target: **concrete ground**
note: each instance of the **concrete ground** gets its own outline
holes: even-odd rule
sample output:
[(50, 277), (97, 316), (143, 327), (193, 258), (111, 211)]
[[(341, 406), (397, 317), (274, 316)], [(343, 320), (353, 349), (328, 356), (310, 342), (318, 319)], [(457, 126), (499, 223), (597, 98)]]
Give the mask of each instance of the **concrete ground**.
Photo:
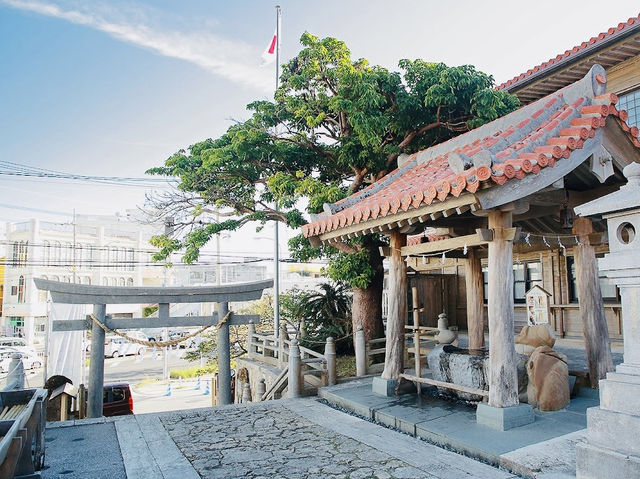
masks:
[[(374, 424), (331, 408), (314, 399), (296, 399), (173, 412), (61, 423), (47, 430), (48, 445), (57, 443), (47, 451), (45, 478), (91, 477), (164, 479), (267, 478), (307, 479), (314, 478), (375, 478), (510, 479), (516, 476), (472, 459), (440, 448), (421, 440)], [(100, 436), (109, 444), (94, 461), (91, 449), (79, 455), (74, 439)], [(103, 461), (116, 466), (122, 461), (123, 468), (106, 470), (102, 465)], [(81, 457), (74, 461), (68, 459), (74, 454)], [(119, 451), (114, 445), (114, 435), (119, 445)]]

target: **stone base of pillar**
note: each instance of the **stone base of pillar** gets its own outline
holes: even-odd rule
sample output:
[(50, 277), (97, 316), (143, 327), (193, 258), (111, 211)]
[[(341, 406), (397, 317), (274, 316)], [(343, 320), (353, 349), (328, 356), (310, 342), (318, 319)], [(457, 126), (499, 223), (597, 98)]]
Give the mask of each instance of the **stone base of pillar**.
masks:
[(631, 456), (621, 452), (592, 445), (588, 443), (576, 444), (576, 467), (577, 465), (576, 477), (580, 479), (598, 479), (615, 477), (624, 478), (640, 477), (640, 457), (636, 456)]
[(503, 431), (533, 423), (535, 419), (533, 408), (527, 404), (519, 404), (515, 406), (502, 408), (490, 406), (484, 403), (480, 403), (477, 407), (476, 416), (477, 423), (493, 429)]
[(395, 390), (397, 383), (397, 379), (384, 379), (378, 376), (373, 378), (372, 385), (372, 392), (378, 395), (390, 397), (394, 396)]
[(640, 422), (640, 375), (623, 374), (622, 371), (638, 369), (631, 365), (622, 363), (615, 373), (608, 373), (606, 379), (600, 381), (600, 407), (590, 408), (587, 412), (587, 442), (576, 445), (576, 478), (583, 479), (610, 477), (640, 477), (640, 443), (637, 439)]

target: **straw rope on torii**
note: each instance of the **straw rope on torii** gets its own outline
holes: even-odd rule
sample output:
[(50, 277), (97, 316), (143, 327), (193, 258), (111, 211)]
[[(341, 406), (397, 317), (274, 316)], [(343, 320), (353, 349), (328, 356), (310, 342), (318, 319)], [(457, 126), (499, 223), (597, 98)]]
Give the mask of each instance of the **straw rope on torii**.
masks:
[[(198, 330), (178, 339), (163, 341), (146, 341), (131, 337), (114, 329), (109, 328), (99, 320), (94, 314), (90, 314), (88, 317), (107, 333), (113, 333), (133, 343), (145, 346), (154, 347), (168, 347), (176, 345), (186, 340), (196, 336), (211, 327), (214, 324), (206, 325)], [(220, 327), (228, 321), (232, 313), (230, 310), (216, 325), (216, 329), (220, 329)]]

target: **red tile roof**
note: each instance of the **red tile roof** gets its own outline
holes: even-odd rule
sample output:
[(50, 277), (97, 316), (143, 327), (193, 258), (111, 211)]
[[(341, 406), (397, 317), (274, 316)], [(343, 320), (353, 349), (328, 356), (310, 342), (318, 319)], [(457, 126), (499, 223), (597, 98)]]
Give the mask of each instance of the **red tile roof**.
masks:
[(452, 196), (457, 197), (465, 192), (475, 193), (480, 187), (491, 187), (539, 173), (541, 169), (553, 167), (556, 162), (568, 159), (574, 151), (582, 149), (608, 121), (616, 121), (636, 147), (640, 148), (638, 128), (626, 125), (627, 111), (616, 109), (617, 97), (613, 94), (605, 94), (606, 76), (603, 68), (596, 64), (583, 79), (501, 118), (453, 139), (407, 157), (398, 168), (367, 188), (327, 207), (333, 214), (321, 216), (301, 228), (305, 237), (316, 236), (348, 226), (430, 204), (436, 201), (443, 202)]
[(597, 48), (607, 41), (612, 41), (617, 37), (625, 34), (630, 28), (640, 28), (640, 14), (636, 17), (631, 17), (625, 22), (620, 23), (615, 27), (610, 28), (605, 32), (600, 33), (598, 36), (592, 37), (587, 41), (583, 42), (547, 61), (528, 70), (496, 87), (497, 90), (508, 89), (518, 83), (536, 74), (541, 71), (563, 62), (569, 61), (574, 57), (591, 49)]

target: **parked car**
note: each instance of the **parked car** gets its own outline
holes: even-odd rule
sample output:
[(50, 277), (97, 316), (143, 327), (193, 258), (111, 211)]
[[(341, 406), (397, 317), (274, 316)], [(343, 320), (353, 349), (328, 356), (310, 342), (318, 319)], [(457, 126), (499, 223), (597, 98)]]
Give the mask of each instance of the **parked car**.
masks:
[(16, 352), (20, 353), (22, 356), (22, 361), (24, 369), (32, 369), (42, 367), (43, 361), (44, 360), (35, 354), (25, 353), (25, 352), (10, 348), (0, 348), (0, 373), (5, 373), (9, 372), (9, 370), (11, 359), (11, 355)]
[(104, 355), (107, 357), (116, 358), (120, 356), (133, 355), (143, 355), (146, 351), (146, 347), (129, 341), (119, 336), (111, 336), (106, 338)]
[(129, 384), (127, 383), (111, 383), (103, 385), (103, 416), (113, 416), (133, 414), (133, 400)]
[(36, 351), (32, 346), (28, 345), (24, 338), (16, 337), (8, 337), (0, 337), (0, 348), (8, 347), (18, 351), (19, 352), (23, 352), (26, 354), (37, 355)]
[[(194, 348), (199, 344), (199, 339), (197, 336), (181, 341), (178, 345), (179, 348)], [(191, 333), (191, 331), (185, 330), (173, 330), (169, 332), (169, 339), (172, 340), (183, 338)]]

